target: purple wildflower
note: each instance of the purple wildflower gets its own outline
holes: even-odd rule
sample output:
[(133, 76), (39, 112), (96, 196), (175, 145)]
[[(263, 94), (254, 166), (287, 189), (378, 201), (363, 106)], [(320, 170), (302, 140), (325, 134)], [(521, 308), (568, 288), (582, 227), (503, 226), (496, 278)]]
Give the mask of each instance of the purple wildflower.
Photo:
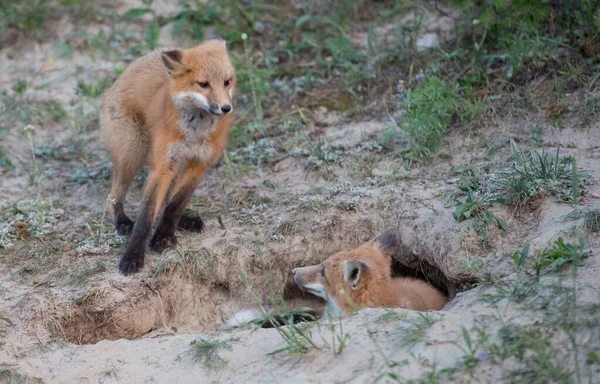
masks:
[(424, 75), (423, 70), (420, 70), (419, 74), (416, 75), (415, 80), (417, 83), (421, 83), (423, 81), (424, 77)]
[(486, 361), (488, 356), (488, 354), (484, 351), (480, 351), (478, 355), (478, 360), (481, 362)]
[(397, 87), (397, 89), (398, 93), (403, 94), (404, 92), (404, 82), (403, 80), (399, 80)]
[(405, 94), (404, 93), (400, 93), (399, 97), (400, 97), (401, 100), (404, 100), (405, 98)]

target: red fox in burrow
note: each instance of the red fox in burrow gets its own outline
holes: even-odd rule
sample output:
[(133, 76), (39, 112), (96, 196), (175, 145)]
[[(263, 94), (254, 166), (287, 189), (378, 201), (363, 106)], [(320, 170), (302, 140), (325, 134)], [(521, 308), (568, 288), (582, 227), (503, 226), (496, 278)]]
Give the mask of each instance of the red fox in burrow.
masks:
[(437, 288), (422, 280), (406, 277), (391, 278), (391, 257), (389, 250), (395, 246), (396, 238), (387, 232), (373, 240), (368, 242), (353, 250), (338, 252), (319, 265), (296, 268), (292, 271), (295, 282), (301, 290), (311, 293), (322, 298), (327, 301), (325, 315), (329, 312), (333, 313), (348, 312), (352, 310), (367, 307), (397, 307), (421, 311), (442, 310), (446, 305), (448, 300)]
[[(109, 206), (118, 233), (131, 236), (119, 263), (119, 270), (126, 275), (138, 272), (143, 268), (146, 248), (149, 242), (150, 248), (158, 253), (177, 244), (175, 233), (176, 228), (199, 232), (203, 230), (204, 224), (200, 217), (187, 217), (183, 212), (207, 169), (219, 158), (226, 144), (232, 119), (232, 103), (236, 82), (235, 72), (227, 51), (225, 41), (216, 36), (192, 48), (155, 50), (132, 62), (105, 95), (100, 118), (103, 137), (112, 155), (113, 169), (112, 202)], [(150, 167), (141, 205), (135, 224), (124, 212), (124, 203), (128, 187), (142, 166), (148, 162)], [(160, 220), (151, 238), (152, 226), (159, 215)]]
[[(369, 307), (396, 307), (421, 311), (432, 311), (444, 309), (449, 299), (434, 286), (422, 280), (409, 277), (391, 277), (392, 252), (398, 245), (398, 240), (393, 231), (389, 231), (353, 250), (339, 252), (331, 256), (321, 264), (292, 269), (294, 282), (301, 290), (323, 298), (327, 303), (322, 317), (326, 319), (329, 313), (347, 313), (354, 309)], [(239, 311), (227, 320), (227, 325), (235, 326), (262, 318), (264, 315), (258, 308)], [(321, 312), (310, 309), (307, 313), (313, 316)], [(284, 324), (285, 320), (276, 319), (277, 323)]]

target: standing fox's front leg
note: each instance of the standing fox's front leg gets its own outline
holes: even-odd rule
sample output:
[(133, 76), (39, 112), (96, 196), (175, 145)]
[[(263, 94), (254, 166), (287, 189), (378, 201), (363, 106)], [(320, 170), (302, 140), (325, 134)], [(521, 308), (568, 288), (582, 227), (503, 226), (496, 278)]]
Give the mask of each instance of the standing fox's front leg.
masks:
[(160, 167), (159, 169), (151, 171), (144, 193), (142, 203), (131, 237), (124, 253), (119, 263), (119, 270), (125, 275), (133, 274), (138, 272), (143, 268), (145, 252), (154, 221), (160, 210), (168, 193), (170, 187), (175, 177), (175, 167)]
[[(176, 228), (193, 229), (199, 233), (203, 228), (203, 221), (199, 218), (188, 218), (182, 215), (192, 196), (195, 189), (200, 182), (205, 172), (206, 168), (205, 164), (190, 164), (178, 179), (177, 183), (173, 189), (172, 197), (163, 212), (158, 225), (150, 242), (150, 247), (153, 251), (160, 252), (169, 247), (174, 247), (177, 243), (175, 232)], [(182, 226), (181, 219), (187, 220)]]

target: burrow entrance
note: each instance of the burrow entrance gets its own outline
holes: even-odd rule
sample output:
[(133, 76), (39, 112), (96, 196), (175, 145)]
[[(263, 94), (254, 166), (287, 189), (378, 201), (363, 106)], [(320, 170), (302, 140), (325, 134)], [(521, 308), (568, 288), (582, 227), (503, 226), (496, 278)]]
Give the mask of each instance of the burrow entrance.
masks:
[[(249, 286), (244, 285), (232, 262), (235, 250), (229, 246), (220, 258), (213, 254), (210, 260), (193, 260), (195, 273), (191, 273), (191, 266), (182, 261), (156, 279), (143, 279), (127, 283), (110, 281), (75, 303), (59, 321), (53, 321), (54, 333), (78, 344), (93, 344), (101, 340), (136, 339), (155, 331), (162, 333), (214, 331), (222, 328), (225, 320), (237, 311), (256, 306), (257, 300), (261, 300), (266, 307), (277, 305), (282, 296), (289, 309), (300, 307), (312, 307), (319, 313), (325, 306), (324, 300), (300, 290), (293, 282), (291, 271), (294, 267), (313, 264), (315, 260), (302, 253), (302, 258), (291, 252), (273, 252), (268, 262), (268, 269), (265, 273), (265, 261), (256, 255), (248, 255), (242, 262)], [(399, 243), (398, 250), (392, 256), (391, 275), (415, 277), (427, 281), (442, 291), (452, 300), (456, 294), (455, 284), (432, 262), (409, 252)], [(346, 241), (332, 243), (328, 256), (340, 250), (351, 249)], [(273, 288), (279, 284), (282, 289)], [(366, 236), (361, 240), (371, 240)]]

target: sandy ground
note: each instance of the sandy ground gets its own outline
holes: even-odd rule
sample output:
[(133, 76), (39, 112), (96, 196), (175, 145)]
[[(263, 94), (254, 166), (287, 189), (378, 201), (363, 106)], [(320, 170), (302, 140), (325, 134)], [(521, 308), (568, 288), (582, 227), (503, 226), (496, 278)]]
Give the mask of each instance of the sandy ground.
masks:
[[(487, 147), (480, 142), (497, 134), (526, 136), (542, 117), (538, 111), (483, 127), (475, 134), (457, 130), (450, 133), (442, 153), (429, 164), (416, 164), (408, 172), (394, 160), (378, 157), (371, 178), (352, 178), (350, 161), (332, 165), (326, 173), (308, 169), (304, 158), (290, 157), (271, 166), (264, 165), (234, 180), (227, 180), (223, 163), (210, 171), (196, 192), (197, 200), (191, 205), (205, 216), (206, 232), (200, 235), (181, 233), (179, 250), (160, 255), (149, 253), (145, 271), (133, 277), (120, 276), (115, 269), (122, 242), (109, 229), (103, 238), (89, 240), (84, 212), (101, 218), (110, 181), (79, 185), (68, 184), (79, 159), (39, 161), (43, 171), (53, 170), (55, 176), (43, 179), (44, 194), (63, 210), (51, 232), (40, 239), (19, 240), (0, 257), (0, 313), (15, 324), (0, 322), (0, 381), (38, 383), (200, 383), (302, 383), (389, 382), (396, 374), (403, 380), (423, 378), (427, 372), (457, 369), (439, 379), (458, 383), (521, 382), (520, 377), (507, 374), (521, 366), (515, 361), (485, 360), (467, 372), (458, 368), (465, 359), (463, 330), (484, 327), (494, 340), (508, 321), (524, 326), (535, 324), (545, 316), (532, 305), (505, 298), (492, 307), (480, 297), (516, 279), (508, 263), (515, 249), (530, 243), (532, 252), (543, 249), (575, 224), (560, 219), (573, 208), (547, 196), (521, 212), (497, 207), (492, 211), (508, 223), (509, 233), (490, 227), (490, 247), (482, 248), (470, 221), (457, 223), (441, 195), (455, 184), (448, 172), (458, 164), (488, 165)], [(391, 227), (401, 233), (404, 252), (434, 265), (463, 290), (444, 310), (426, 316), (408, 310), (367, 309), (341, 319), (308, 326), (314, 343), (305, 354), (268, 354), (286, 346), (277, 329), (223, 329), (224, 320), (236, 311), (282, 293), (288, 300), (320, 305), (318, 300), (294, 290), (290, 272), (293, 267), (315, 263), (314, 249), (324, 258), (340, 250), (353, 248)], [(108, 58), (91, 59), (85, 50), (76, 50), (72, 58), (57, 54), (52, 43), (26, 43), (17, 56), (8, 47), (0, 51), (0, 83), (13, 85), (20, 76), (29, 79), (28, 97), (38, 102), (55, 98), (72, 114), (77, 80), (88, 73), (103, 79), (119, 65)], [(545, 127), (543, 144), (550, 153), (560, 144), (562, 154), (575, 157), (578, 166), (600, 175), (600, 125), (596, 122), (584, 128), (570, 121), (562, 128)], [(37, 194), (30, 180), (32, 165), (28, 140), (18, 133), (3, 139), (2, 146), (17, 168), (1, 177), (0, 200), (12, 203)], [(81, 139), (87, 143), (90, 170), (109, 160), (94, 125), (86, 133), (75, 132), (71, 123), (36, 123), (35, 145), (51, 141), (61, 148)], [(317, 129), (329, 143), (343, 143), (350, 152), (385, 128), (387, 119), (346, 123), (337, 113), (322, 112), (326, 127)], [(579, 303), (600, 305), (600, 244), (597, 234), (588, 234), (592, 255), (578, 271)], [(210, 369), (190, 356), (191, 343), (199, 338), (226, 341), (230, 347), (217, 350), (224, 364)], [(598, 350), (600, 310), (587, 315), (596, 323), (576, 335), (585, 351)], [(584, 364), (585, 356), (565, 362), (578, 367), (584, 382), (595, 382), (600, 375), (599, 365)], [(107, 266), (78, 284), (72, 276), (100, 262)], [(600, 186), (594, 183), (585, 194), (583, 204), (597, 204)], [(570, 284), (567, 278), (557, 273), (542, 277), (540, 284)], [(100, 101), (79, 101), (91, 122)], [(135, 212), (141, 189), (138, 185), (129, 195), (127, 211)], [(567, 346), (566, 336), (558, 331), (551, 344)], [(480, 268), (464, 269), (465, 261), (484, 260)], [(510, 152), (506, 144), (492, 154), (497, 160)], [(448, 26), (436, 19), (432, 30), (449, 31)], [(495, 283), (473, 287), (473, 282), (489, 278)], [(26, 265), (32, 262), (40, 263), (29, 273)], [(414, 324), (429, 324), (417, 333)], [(347, 344), (337, 353), (340, 337)], [(248, 285), (243, 283), (239, 270), (248, 277)]]

